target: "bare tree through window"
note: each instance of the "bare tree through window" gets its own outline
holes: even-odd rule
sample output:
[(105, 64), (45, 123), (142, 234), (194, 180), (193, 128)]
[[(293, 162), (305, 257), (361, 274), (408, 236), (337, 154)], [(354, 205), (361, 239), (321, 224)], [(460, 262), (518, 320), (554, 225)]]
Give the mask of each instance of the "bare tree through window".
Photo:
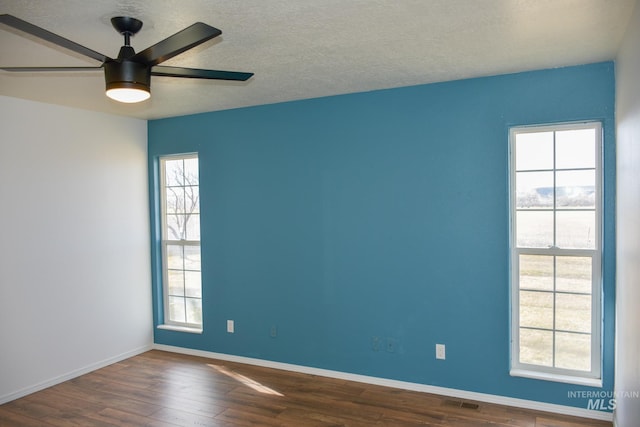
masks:
[(166, 199), (166, 216), (167, 238), (171, 240), (199, 240), (199, 178), (197, 166), (197, 159), (181, 159), (179, 160), (169, 160), (165, 161)]
[(165, 322), (174, 324), (201, 327), (202, 323), (201, 263), (200, 248), (200, 210), (198, 158), (194, 155), (180, 157), (173, 157), (162, 159), (163, 224), (163, 269), (165, 312)]

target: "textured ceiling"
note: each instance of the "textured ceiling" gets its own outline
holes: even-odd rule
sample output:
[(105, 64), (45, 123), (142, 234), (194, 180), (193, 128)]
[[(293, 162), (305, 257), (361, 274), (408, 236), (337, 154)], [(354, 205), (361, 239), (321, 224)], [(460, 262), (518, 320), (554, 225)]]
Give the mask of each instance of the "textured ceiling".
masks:
[[(123, 38), (108, 23), (112, 16), (133, 16), (145, 22), (141, 32), (131, 40), (137, 52), (199, 20), (223, 30), (223, 35), (162, 64), (236, 71), (254, 72), (256, 76), (244, 83), (158, 77), (152, 77), (152, 98), (140, 104), (126, 105), (113, 102), (104, 95), (104, 79), (101, 72), (73, 73), (0, 73), (0, 95), (10, 96), (147, 119), (157, 118), (332, 95), (595, 62), (614, 59), (636, 0), (198, 0), (0, 0), (0, 13), (11, 14), (111, 57), (116, 57)], [(99, 65), (92, 61), (0, 25), (0, 66), (30, 66)]]

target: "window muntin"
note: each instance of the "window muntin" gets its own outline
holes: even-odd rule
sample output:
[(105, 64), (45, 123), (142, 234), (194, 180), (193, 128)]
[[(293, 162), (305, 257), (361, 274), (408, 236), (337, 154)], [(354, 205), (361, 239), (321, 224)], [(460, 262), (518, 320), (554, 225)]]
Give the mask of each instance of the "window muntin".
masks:
[(162, 250), (163, 280), (164, 324), (197, 328), (202, 328), (202, 296), (201, 273), (200, 231), (199, 167), (197, 155), (161, 157), (160, 161), (161, 179)]
[(511, 169), (511, 225), (512, 349), (511, 366), (512, 374), (570, 382), (581, 382), (585, 379), (597, 380), (601, 377), (600, 310), (601, 278), (601, 127), (599, 123), (582, 123), (512, 128), (510, 133)]

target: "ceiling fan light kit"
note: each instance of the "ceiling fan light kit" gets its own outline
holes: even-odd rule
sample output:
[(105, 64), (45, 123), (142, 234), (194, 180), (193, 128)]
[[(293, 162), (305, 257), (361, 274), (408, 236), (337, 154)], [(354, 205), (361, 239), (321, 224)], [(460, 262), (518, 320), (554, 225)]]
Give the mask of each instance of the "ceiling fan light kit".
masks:
[[(110, 98), (116, 101), (124, 103), (136, 103), (144, 101), (150, 98), (151, 95), (149, 90), (147, 89), (131, 87), (114, 87), (110, 88), (107, 85), (106, 95)], [(118, 86), (125, 85), (129, 85), (132, 83), (121, 83), (116, 85)]]
[(158, 64), (211, 39), (220, 35), (221, 31), (204, 23), (198, 22), (138, 53), (130, 46), (130, 38), (142, 28), (142, 21), (129, 17), (115, 17), (111, 19), (112, 26), (124, 37), (124, 43), (119, 52), (118, 57), (114, 59), (90, 49), (8, 14), (2, 14), (0, 18), (0, 23), (91, 58), (103, 62), (99, 67), (0, 67), (4, 71), (20, 72), (85, 71), (95, 69), (104, 69), (106, 94), (109, 98), (125, 103), (135, 103), (150, 99), (150, 83), (152, 75), (169, 77), (240, 81), (247, 81), (254, 73), (196, 69), (191, 68), (158, 66)]

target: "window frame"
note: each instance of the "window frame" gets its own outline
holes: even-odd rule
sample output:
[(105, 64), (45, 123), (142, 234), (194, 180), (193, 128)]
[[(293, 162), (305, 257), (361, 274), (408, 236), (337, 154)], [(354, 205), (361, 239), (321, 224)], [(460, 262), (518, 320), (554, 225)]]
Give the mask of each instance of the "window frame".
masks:
[[(198, 333), (202, 333), (203, 327), (203, 323), (178, 322), (170, 319), (169, 288), (167, 248), (170, 245), (182, 246), (183, 248), (188, 246), (200, 248), (200, 258), (201, 256), (201, 240), (189, 240), (183, 239), (179, 240), (169, 239), (167, 235), (167, 225), (166, 168), (166, 161), (198, 159), (198, 171), (200, 168), (200, 163), (198, 153), (193, 153), (175, 154), (159, 156), (159, 163), (160, 219), (161, 273), (162, 287), (163, 319), (162, 323), (158, 328), (185, 332)], [(200, 188), (200, 180), (198, 172), (198, 192)], [(199, 270), (202, 274), (202, 263)], [(200, 206), (198, 206), (199, 215), (200, 213)], [(201, 281), (201, 293), (202, 291), (202, 279)], [(200, 205), (200, 199), (197, 203)], [(202, 294), (200, 299), (202, 302)]]
[[(598, 387), (602, 387), (602, 333), (603, 311), (602, 307), (603, 281), (602, 267), (603, 261), (603, 187), (604, 174), (603, 169), (603, 125), (599, 120), (538, 125), (514, 126), (509, 129), (509, 211), (510, 267), (511, 319), (510, 329), (511, 339), (510, 375), (515, 376)], [(554, 132), (554, 148), (556, 131), (595, 129), (595, 212), (596, 232), (594, 249), (572, 249), (553, 246), (546, 248), (518, 248), (517, 243), (516, 158), (516, 135), (524, 133), (545, 132)], [(519, 265), (520, 255), (576, 256), (592, 258), (591, 295), (591, 366), (589, 371), (576, 370), (524, 363), (520, 362), (520, 278)], [(555, 147), (553, 173), (563, 170), (555, 167)], [(555, 284), (551, 292), (555, 299), (557, 292)], [(555, 202), (551, 212), (559, 212)], [(554, 333), (559, 330), (554, 324), (552, 329)], [(554, 191), (558, 187), (554, 180)], [(552, 348), (555, 352), (555, 340)], [(554, 272), (554, 283), (557, 276)]]

